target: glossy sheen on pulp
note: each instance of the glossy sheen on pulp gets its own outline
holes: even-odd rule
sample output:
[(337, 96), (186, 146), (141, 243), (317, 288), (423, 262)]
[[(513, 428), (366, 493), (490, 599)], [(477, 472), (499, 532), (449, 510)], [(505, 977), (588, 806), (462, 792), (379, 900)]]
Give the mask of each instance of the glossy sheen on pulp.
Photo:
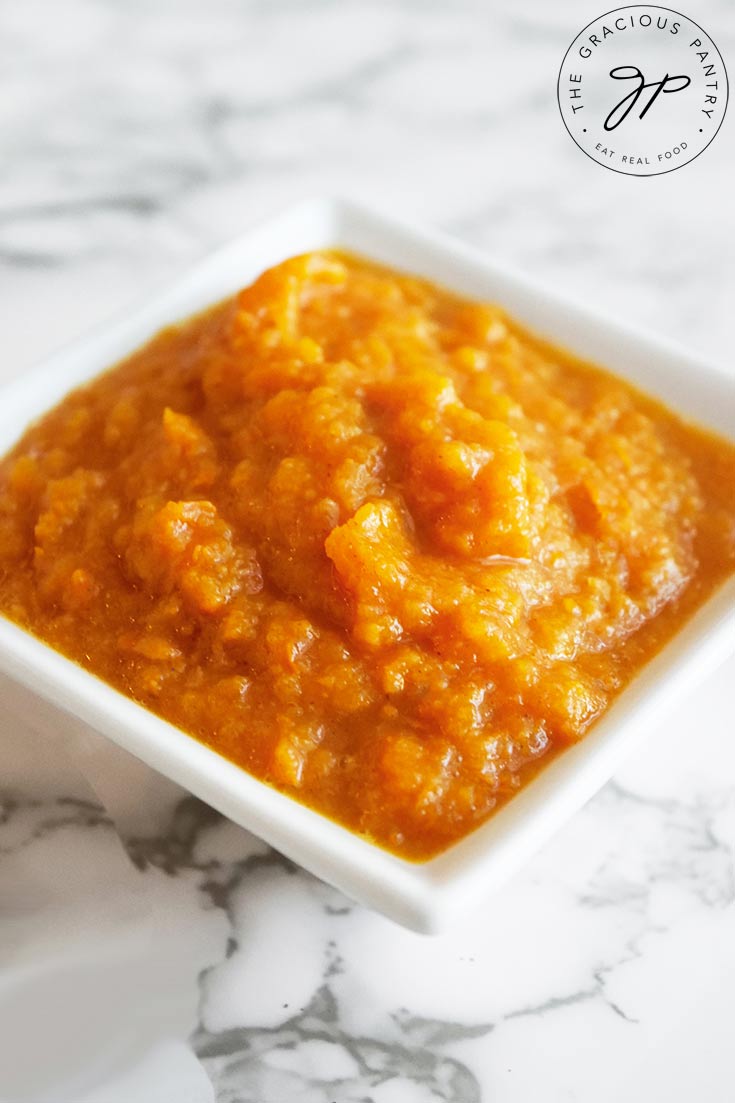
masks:
[(232, 300), (161, 334), (119, 366), (70, 396), (29, 430), (0, 467), (0, 606), (7, 616), (258, 776), (401, 855), (425, 859), (471, 830), (555, 752), (580, 738), (624, 685), (735, 566), (735, 448), (686, 424), (626, 384), (530, 337), (495, 307), (466, 302), (430, 284), (331, 252), (295, 258), (271, 270)]

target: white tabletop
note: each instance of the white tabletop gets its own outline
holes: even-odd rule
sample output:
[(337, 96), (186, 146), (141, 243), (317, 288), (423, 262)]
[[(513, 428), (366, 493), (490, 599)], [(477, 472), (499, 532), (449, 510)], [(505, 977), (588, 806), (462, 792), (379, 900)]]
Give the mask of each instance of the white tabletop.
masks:
[[(437, 940), (412, 935), (347, 901), (96, 736), (66, 723), (49, 736), (9, 685), (0, 684), (0, 1102), (311, 1103), (532, 1103), (646, 1101), (730, 1103), (735, 1096), (731, 1038), (735, 1021), (735, 752), (732, 661), (655, 731), (616, 778), (467, 926)], [(71, 0), (6, 6), (1, 21), (0, 376), (8, 380), (55, 347), (121, 311), (258, 217), (307, 194), (343, 193), (437, 225), (577, 297), (727, 363), (733, 359), (735, 107), (712, 145), (694, 163), (667, 175), (638, 180), (604, 170), (577, 150), (561, 124), (556, 99), (557, 69), (570, 40), (605, 7), (597, 0), (536, 0), (506, 8), (477, 2), (290, 0), (159, 0), (151, 4)], [(711, 33), (735, 73), (735, 8), (723, 0), (700, 0), (690, 12)]]

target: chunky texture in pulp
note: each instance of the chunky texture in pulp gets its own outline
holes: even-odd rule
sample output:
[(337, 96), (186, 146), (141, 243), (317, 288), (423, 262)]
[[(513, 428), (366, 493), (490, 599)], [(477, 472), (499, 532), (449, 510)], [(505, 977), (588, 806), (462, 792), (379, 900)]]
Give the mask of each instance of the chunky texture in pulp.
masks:
[(478, 825), (552, 753), (579, 739), (628, 680), (735, 565), (735, 449), (683, 422), (624, 383), (536, 341), (494, 307), (464, 301), (434, 286), (343, 255), (325, 252), (292, 259), (267, 272), (232, 300), (163, 333), (120, 365), (70, 396), (32, 427), (0, 467), (0, 607), (7, 616), (253, 773), (396, 852), (415, 859), (431, 856)]

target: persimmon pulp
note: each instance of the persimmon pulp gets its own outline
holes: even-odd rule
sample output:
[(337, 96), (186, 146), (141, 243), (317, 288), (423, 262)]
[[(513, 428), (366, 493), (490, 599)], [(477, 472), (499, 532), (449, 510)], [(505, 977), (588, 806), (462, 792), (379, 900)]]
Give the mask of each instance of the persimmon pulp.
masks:
[(468, 301), (426, 281), (329, 250), (293, 258), (271, 269), (233, 298), (162, 332), (116, 367), (74, 392), (32, 426), (0, 465), (0, 608), (4, 615), (254, 775), (402, 857), (424, 861), (473, 830), (555, 754), (582, 737), (634, 675), (735, 568), (735, 447), (683, 420), (623, 381), (533, 337), (496, 306)]

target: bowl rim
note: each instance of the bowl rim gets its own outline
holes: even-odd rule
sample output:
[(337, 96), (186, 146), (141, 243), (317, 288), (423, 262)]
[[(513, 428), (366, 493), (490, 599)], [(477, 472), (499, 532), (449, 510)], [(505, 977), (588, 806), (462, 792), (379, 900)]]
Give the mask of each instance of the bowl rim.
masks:
[[(433, 859), (420, 863), (398, 858), (246, 772), (0, 615), (0, 670), (54, 706), (90, 725), (347, 895), (415, 931), (440, 932), (491, 894), (610, 778), (627, 753), (661, 715), (735, 649), (735, 578), (729, 579), (636, 676), (582, 741), (552, 760), (509, 802), (478, 828)], [(342, 248), (432, 279), (462, 294), (494, 298), (538, 335), (618, 373), (686, 415), (735, 441), (735, 381), (725, 365), (711, 364), (679, 346), (574, 302), (440, 232), (429, 230), (344, 199), (327, 197), (302, 201), (262, 221), (194, 265), (185, 274), (140, 306), (65, 348), (1, 389), (0, 451), (4, 454), (34, 417), (49, 409), (75, 386), (100, 374), (168, 323), (177, 321), (231, 293), (272, 263), (309, 249)]]

